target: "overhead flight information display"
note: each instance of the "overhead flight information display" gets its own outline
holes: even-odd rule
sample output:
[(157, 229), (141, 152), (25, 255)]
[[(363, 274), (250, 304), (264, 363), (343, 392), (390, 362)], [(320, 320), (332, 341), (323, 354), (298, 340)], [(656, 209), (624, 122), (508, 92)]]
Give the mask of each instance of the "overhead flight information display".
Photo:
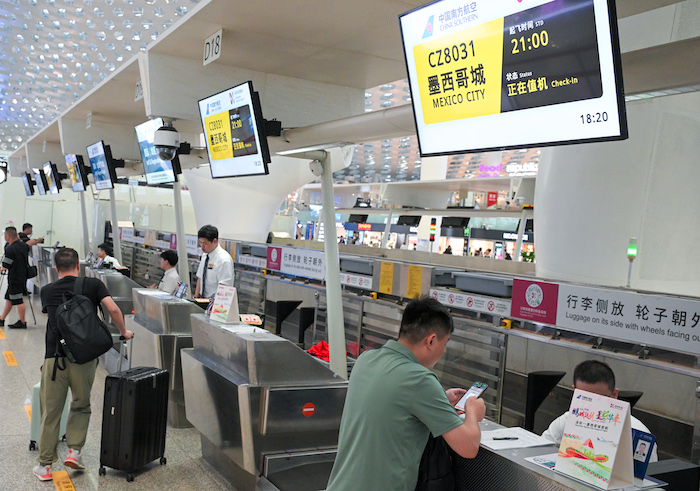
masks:
[(210, 162), (212, 178), (248, 176), (268, 174), (268, 165), (270, 158), (267, 142), (262, 125), (263, 121), (258, 94), (253, 89), (251, 82), (247, 82), (199, 101), (199, 106)]
[(614, 8), (605, 0), (527, 0), (509, 1), (477, 0), (468, 2), (441, 0), (402, 15), (400, 21), (421, 155), (435, 155), (620, 139), (628, 138)]

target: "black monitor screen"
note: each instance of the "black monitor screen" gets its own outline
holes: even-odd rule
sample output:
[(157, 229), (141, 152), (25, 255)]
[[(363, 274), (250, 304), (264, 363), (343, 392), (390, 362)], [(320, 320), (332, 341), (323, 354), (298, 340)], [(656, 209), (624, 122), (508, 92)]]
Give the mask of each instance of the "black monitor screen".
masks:
[(30, 175), (26, 173), (22, 173), (22, 178), (25, 190), (26, 196), (32, 196), (34, 193), (34, 187), (33, 180)]
[(268, 165), (270, 156), (264, 128), (259, 96), (253, 89), (252, 82), (247, 82), (199, 101), (199, 110), (204, 131), (212, 176), (214, 178), (232, 177), (268, 174)]
[(398, 217), (397, 225), (404, 226), (418, 226), (420, 222), (421, 218), (421, 216), (411, 216), (403, 215)]
[(180, 168), (179, 160), (177, 153), (172, 161), (164, 160), (160, 159), (157, 151), (154, 145), (154, 137), (156, 130), (163, 126), (163, 118), (154, 118), (135, 127), (138, 142), (141, 153), (146, 179), (148, 184), (171, 183), (177, 181), (177, 174)]
[(51, 194), (58, 194), (60, 189), (61, 189), (61, 185), (56, 166), (49, 161), (43, 164), (43, 171), (46, 178), (47, 186), (47, 191)]
[(80, 192), (85, 191), (88, 185), (87, 174), (83, 159), (81, 155), (69, 154), (64, 156), (72, 189), (75, 192)]
[(366, 223), (367, 221), (368, 215), (351, 214), (348, 219), (348, 223)]
[(99, 141), (87, 147), (88, 156), (94, 180), (96, 190), (112, 189), (116, 180), (116, 175), (109, 146), (106, 146), (103, 141)]
[(48, 186), (43, 170), (39, 169), (33, 169), (35, 181), (38, 192), (41, 195), (46, 195)]
[(443, 217), (441, 224), (441, 228), (463, 228), (467, 226), (469, 222), (469, 217)]
[(415, 120), (421, 155), (440, 155), (623, 139), (628, 136), (616, 15), (614, 0), (469, 0), (442, 0), (429, 3), (399, 16)]

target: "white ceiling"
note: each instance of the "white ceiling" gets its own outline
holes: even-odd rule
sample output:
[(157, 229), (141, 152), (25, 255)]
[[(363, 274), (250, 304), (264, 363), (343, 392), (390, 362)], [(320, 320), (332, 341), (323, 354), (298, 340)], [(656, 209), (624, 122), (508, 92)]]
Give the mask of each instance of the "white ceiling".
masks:
[[(377, 110), (385, 102), (408, 103), (398, 15), (428, 2), (417, 0), (315, 0), (295, 1), (265, 0), (0, 0), (0, 154), (8, 155), (70, 107), (141, 50), (201, 61), (203, 40), (220, 28), (224, 29), (223, 55), (216, 64), (367, 90), (366, 110)], [(681, 36), (673, 32), (674, 26), (654, 25), (666, 42), (654, 45), (628, 43), (626, 39), (646, 35), (634, 26), (626, 29), (623, 21), (673, 9), (677, 0), (617, 0), (621, 29), (621, 44), (635, 46), (623, 55), (623, 70), (626, 93), (636, 94), (700, 84), (700, 64), (687, 62), (698, 59), (700, 34), (692, 31)], [(415, 178), (419, 158), (414, 135), (410, 140), (373, 143), (374, 147), (358, 146), (354, 167), (337, 176), (338, 181), (372, 176), (368, 158), (373, 158), (375, 174), (381, 174), (385, 156), (391, 155), (391, 172), (383, 175), (398, 180)], [(450, 161), (451, 178), (467, 178), (477, 170), (480, 162), (454, 155)], [(53, 126), (42, 139), (54, 141), (56, 130)], [(116, 103), (112, 113), (117, 115), (124, 105)], [(681, 3), (692, 10), (695, 0)], [(395, 89), (381, 89), (384, 84), (395, 84)], [(380, 98), (389, 92), (395, 93), (394, 98)], [(507, 154), (503, 161), (512, 161)]]

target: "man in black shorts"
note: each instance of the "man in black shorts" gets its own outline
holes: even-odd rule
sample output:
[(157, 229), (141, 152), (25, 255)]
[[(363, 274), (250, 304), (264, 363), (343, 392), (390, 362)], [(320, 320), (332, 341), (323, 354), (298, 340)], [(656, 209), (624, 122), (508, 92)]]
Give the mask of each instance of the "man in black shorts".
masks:
[[(68, 454), (64, 460), (64, 466), (76, 469), (85, 469), (82, 460), (82, 450), (85, 444), (91, 411), (90, 404), (90, 395), (98, 362), (98, 358), (83, 364), (71, 363), (59, 349), (58, 367), (65, 366), (63, 370), (55, 370), (57, 346), (58, 342), (57, 317), (57, 309), (63, 302), (64, 293), (73, 291), (80, 269), (78, 254), (73, 248), (63, 248), (58, 250), (54, 256), (54, 260), (59, 279), (41, 289), (41, 299), (44, 312), (48, 314), (45, 360), (42, 369), (40, 396), (42, 411), (39, 444), (39, 464), (34, 469), (34, 474), (42, 481), (52, 480), (51, 465), (58, 460), (57, 448), (59, 440), (59, 426), (68, 388), (71, 388), (72, 398), (66, 431), (66, 441), (68, 448)], [(83, 278), (82, 295), (88, 297), (96, 309), (100, 304), (108, 313), (122, 336), (129, 340), (133, 337), (133, 333), (125, 328), (122, 314), (103, 282), (95, 278)]]
[(0, 318), (0, 327), (4, 326), (6, 317), (10, 313), (12, 306), (16, 305), (19, 317), (19, 321), (7, 327), (26, 329), (27, 325), (25, 319), (25, 306), (23, 302), (23, 296), (27, 294), (26, 288), (27, 274), (28, 253), (29, 249), (25, 243), (21, 241), (15, 227), (10, 226), (5, 229), (4, 236), (7, 246), (2, 261), (2, 272), (7, 272), (8, 281), (8, 285), (5, 297), (6, 302), (4, 310)]

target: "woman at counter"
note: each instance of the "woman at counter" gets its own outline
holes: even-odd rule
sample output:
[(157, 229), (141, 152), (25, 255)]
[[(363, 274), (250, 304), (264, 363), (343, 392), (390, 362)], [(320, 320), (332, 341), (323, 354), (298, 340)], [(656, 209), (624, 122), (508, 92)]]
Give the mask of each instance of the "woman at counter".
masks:
[(106, 243), (101, 243), (103, 244), (98, 245), (98, 250), (97, 254), (98, 260), (94, 266), (95, 268), (114, 269), (121, 268), (120, 264), (116, 258), (112, 257), (112, 249), (110, 245)]

